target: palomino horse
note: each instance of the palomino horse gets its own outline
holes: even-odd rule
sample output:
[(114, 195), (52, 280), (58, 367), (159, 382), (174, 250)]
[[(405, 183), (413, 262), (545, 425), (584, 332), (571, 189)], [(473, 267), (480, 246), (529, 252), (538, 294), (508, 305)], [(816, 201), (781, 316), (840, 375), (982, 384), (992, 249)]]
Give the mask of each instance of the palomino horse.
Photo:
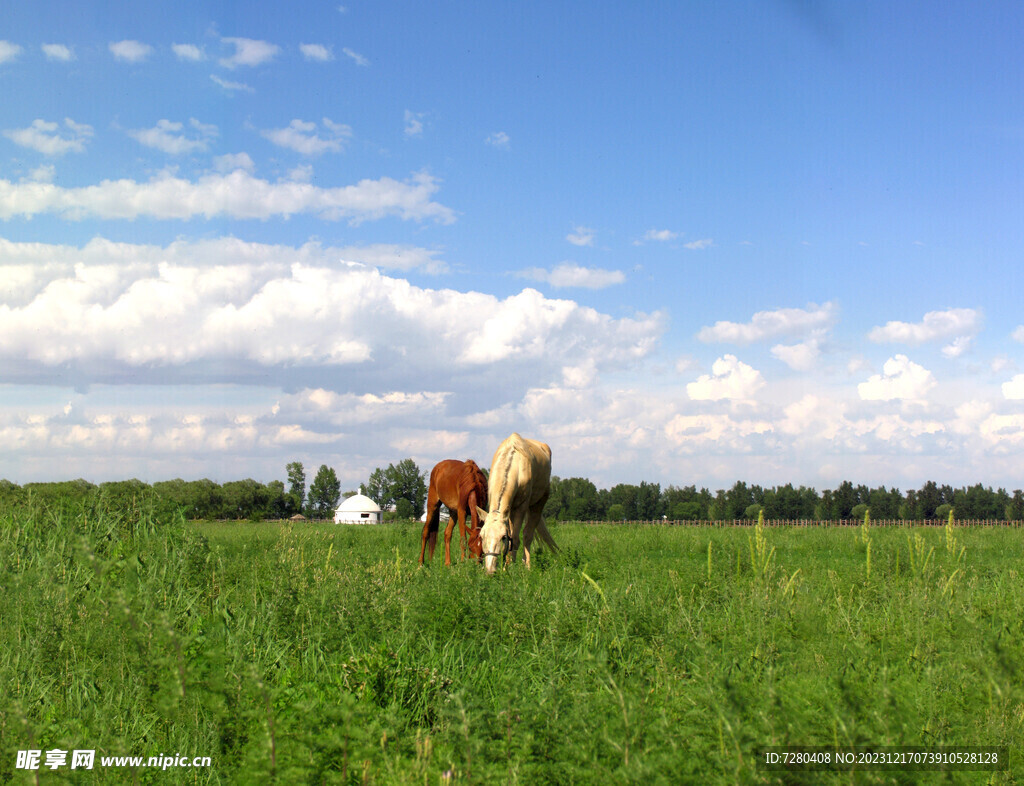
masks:
[[(487, 504), (487, 484), (483, 473), (474, 461), (445, 460), (438, 463), (431, 471), (425, 520), (423, 531), (419, 564), (423, 564), (425, 550), (429, 542), (429, 557), (433, 558), (437, 540), (441, 504), (447, 506), (450, 513), (457, 515), (462, 549), (462, 558), (466, 557), (467, 539), (472, 557), (477, 558), (480, 552), (478, 506)], [(445, 531), (445, 565), (451, 565), (450, 544), (456, 519), (452, 515)], [(468, 510), (471, 521), (471, 529), (466, 526), (465, 516)]]
[(551, 449), (546, 443), (522, 438), (518, 433), (513, 433), (501, 443), (494, 455), (488, 480), (489, 509), (477, 511), (484, 520), (480, 533), (481, 551), (487, 573), (493, 573), (509, 552), (514, 563), (521, 532), (526, 566), (530, 566), (530, 548), (535, 533), (554, 551), (558, 549), (544, 523), (542, 513), (549, 494), (551, 467)]

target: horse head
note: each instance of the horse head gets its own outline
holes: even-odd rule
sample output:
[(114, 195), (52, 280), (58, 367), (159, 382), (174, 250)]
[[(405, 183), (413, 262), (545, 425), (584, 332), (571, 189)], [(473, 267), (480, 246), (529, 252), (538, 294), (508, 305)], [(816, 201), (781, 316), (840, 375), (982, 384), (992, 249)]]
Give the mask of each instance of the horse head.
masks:
[(504, 565), (506, 557), (511, 547), (510, 522), (507, 514), (503, 514), (499, 511), (487, 512), (478, 508), (479, 515), (484, 520), (477, 539), (480, 549), (479, 554), (483, 561), (484, 568), (488, 574), (494, 573), (497, 568)]

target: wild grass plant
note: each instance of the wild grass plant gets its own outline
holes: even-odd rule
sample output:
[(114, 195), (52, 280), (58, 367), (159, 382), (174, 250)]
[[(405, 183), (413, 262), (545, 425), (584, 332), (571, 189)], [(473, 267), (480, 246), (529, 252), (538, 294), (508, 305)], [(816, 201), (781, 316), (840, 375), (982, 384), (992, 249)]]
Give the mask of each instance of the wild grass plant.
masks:
[[(133, 510), (91, 514), (35, 510), (0, 516), (0, 781), (32, 783), (35, 775), (14, 769), (16, 750), (93, 748), (105, 754), (212, 756), (210, 769), (44, 774), (46, 782), (235, 783), (618, 783), (851, 782), (850, 774), (785, 777), (756, 768), (755, 751), (771, 745), (1008, 745), (1014, 760), (1008, 773), (957, 773), (957, 782), (1019, 781), (1024, 711), (1024, 590), (1021, 580), (1022, 533), (1011, 529), (957, 529), (958, 552), (941, 547), (944, 532), (872, 528), (874, 568), (865, 576), (859, 532), (842, 529), (750, 529), (556, 525), (560, 556), (539, 552), (532, 571), (516, 566), (489, 578), (473, 563), (418, 567), (419, 527), (411, 522), (376, 527), (276, 524), (188, 524)], [(893, 782), (894, 773), (858, 773), (857, 782)]]

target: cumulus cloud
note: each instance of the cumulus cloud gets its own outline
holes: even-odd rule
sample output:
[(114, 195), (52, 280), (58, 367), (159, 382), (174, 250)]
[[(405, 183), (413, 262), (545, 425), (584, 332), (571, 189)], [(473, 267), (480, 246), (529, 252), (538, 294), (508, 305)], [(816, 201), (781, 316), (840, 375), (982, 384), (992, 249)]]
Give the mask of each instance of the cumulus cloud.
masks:
[(739, 360), (736, 356), (727, 354), (716, 360), (712, 366), (712, 375), (701, 375), (697, 380), (686, 385), (687, 395), (694, 400), (752, 400), (757, 392), (766, 385), (760, 372)]
[(368, 59), (362, 55), (346, 47), (341, 51), (357, 65), (361, 67), (366, 67), (370, 64)]
[(68, 46), (61, 44), (43, 44), (41, 48), (45, 56), (50, 60), (60, 62), (69, 62), (75, 59), (73, 52)]
[(55, 167), (51, 164), (45, 164), (31, 170), (22, 182), (52, 182), (56, 173)]
[(320, 44), (303, 44), (299, 47), (302, 54), (306, 60), (320, 62), (328, 62), (333, 61), (334, 57), (329, 48)]
[(341, 393), (314, 387), (282, 398), (275, 413), (280, 419), (308, 425), (328, 423), (333, 428), (349, 427), (359, 424), (387, 423), (394, 424), (399, 420), (413, 422), (435, 419), (443, 413), (446, 401), (451, 394), (444, 392), (407, 392), (395, 391), (382, 394), (363, 394)]
[(767, 340), (787, 335), (815, 334), (815, 332), (829, 329), (836, 322), (838, 309), (833, 303), (829, 302), (822, 305), (810, 304), (806, 309), (790, 308), (756, 312), (749, 323), (738, 323), (727, 321), (717, 321), (714, 326), (702, 327), (697, 336), (700, 341), (708, 343), (717, 342), (743, 344)]
[(958, 357), (969, 348), (971, 340), (981, 328), (981, 314), (977, 310), (968, 308), (956, 308), (943, 311), (933, 311), (925, 314), (922, 321), (918, 323), (910, 323), (899, 321), (889, 321), (883, 326), (876, 326), (868, 334), (869, 340), (878, 343), (901, 343), (911, 345), (954, 339), (952, 343), (942, 349), (942, 353), (947, 357), (953, 358)]
[(148, 129), (127, 130), (128, 135), (145, 146), (173, 155), (187, 154), (207, 150), (211, 141), (219, 134), (216, 125), (204, 124), (192, 117), (189, 122), (191, 137), (183, 133), (184, 124), (161, 119), (154, 128)]
[(280, 46), (264, 41), (237, 37), (221, 38), (222, 42), (234, 47), (234, 52), (231, 56), (219, 59), (220, 65), (230, 69), (241, 67), (254, 67), (270, 61), (280, 52)]
[(29, 127), (22, 129), (10, 129), (3, 132), (5, 136), (20, 146), (30, 148), (45, 155), (58, 156), (68, 152), (84, 152), (86, 142), (93, 137), (93, 128), (89, 125), (77, 123), (69, 118), (65, 118), (63, 129), (58, 123), (35, 119)]
[(0, 40), (0, 65), (13, 61), (22, 51), (22, 47), (21, 46), (5, 40)]
[(770, 351), (772, 355), (793, 369), (800, 371), (808, 371), (814, 368), (821, 355), (821, 347), (823, 339), (821, 335), (815, 335), (800, 343), (789, 345), (780, 344), (772, 347)]
[(305, 183), (270, 183), (239, 169), (226, 174), (208, 174), (193, 181), (171, 176), (160, 176), (143, 183), (128, 179), (105, 181), (93, 186), (65, 188), (50, 184), (0, 182), (0, 218), (51, 214), (73, 220), (93, 217), (107, 219), (131, 219), (143, 216), (164, 219), (212, 218), (222, 216), (241, 219), (266, 219), (271, 217), (310, 214), (325, 220), (348, 220), (353, 223), (391, 216), (415, 220), (431, 219), (441, 223), (452, 223), (456, 216), (451, 209), (431, 200), (440, 185), (430, 174), (420, 173), (403, 182), (387, 178), (367, 180), (346, 187), (322, 188)]
[(860, 398), (864, 400), (887, 400), (923, 401), (930, 390), (937, 384), (931, 372), (923, 367), (909, 360), (907, 356), (898, 354), (888, 359), (884, 365), (882, 374), (872, 376), (865, 382), (859, 383), (857, 387)]
[(405, 244), (373, 244), (365, 246), (347, 246), (336, 250), (335, 257), (349, 260), (380, 268), (403, 271), (418, 270), (423, 273), (438, 274), (449, 272), (449, 267), (444, 261), (437, 258), (441, 252), (437, 250), (424, 248)]
[(404, 115), (404, 134), (408, 137), (421, 136), (424, 129), (424, 123), (425, 113), (417, 113), (410, 110), (405, 110)]
[(615, 319), (568, 300), (552, 300), (529, 288), (504, 300), (480, 293), (420, 288), (361, 264), (337, 260), (334, 250), (311, 244), (296, 249), (248, 243), (227, 238), (213, 242), (179, 242), (165, 248), (95, 241), (80, 249), (42, 244), (0, 243), (0, 259), (7, 282), (0, 305), (0, 358), (18, 361), (17, 368), (0, 362), (0, 383), (31, 365), (39, 372), (72, 363), (84, 374), (107, 374), (119, 367), (133, 370), (130, 375), (197, 373), (206, 381), (229, 380), (246, 367), (279, 369), (283, 378), (294, 379), (304, 367), (314, 374), (344, 367), (346, 386), (356, 371), (403, 386), (421, 382), (428, 373), (450, 384), (454, 372), (475, 383), (509, 390), (508, 375), (523, 374), (522, 380), (562, 377), (563, 368), (591, 364), (595, 370), (630, 365), (650, 353), (664, 328), (660, 315)]
[(727, 414), (680, 414), (672, 418), (664, 427), (664, 432), (673, 448), (689, 451), (713, 449), (743, 449), (751, 436), (768, 434), (773, 431), (772, 424), (764, 419), (746, 418), (737, 418)]
[(214, 169), (223, 173), (241, 170), (251, 173), (255, 170), (255, 165), (251, 157), (245, 152), (234, 154), (226, 154), (214, 157), (213, 162)]
[(147, 44), (134, 40), (124, 40), (117, 42), (113, 42), (109, 44), (108, 48), (115, 58), (124, 62), (137, 63), (146, 60), (153, 51), (153, 47)]
[(569, 261), (556, 266), (550, 271), (539, 268), (534, 268), (522, 271), (517, 276), (547, 283), (554, 287), (573, 287), (593, 289), (599, 289), (621, 283), (625, 280), (625, 275), (620, 271), (583, 267)]
[(573, 231), (566, 236), (566, 240), (574, 245), (584, 247), (593, 246), (595, 233), (593, 229), (580, 226), (574, 226)]
[(706, 238), (689, 242), (684, 244), (684, 248), (691, 250), (704, 250), (714, 245), (714, 239)]
[(293, 150), (307, 156), (316, 156), (328, 152), (341, 152), (345, 143), (352, 137), (352, 130), (349, 126), (336, 123), (327, 118), (322, 118), (323, 130), (319, 131), (317, 123), (293, 119), (287, 128), (263, 130), (261, 134), (276, 145)]
[(651, 228), (643, 236), (643, 241), (664, 242), (668, 242), (676, 239), (679, 235), (678, 233), (667, 229), (657, 229)]
[(1024, 399), (1024, 374), (1017, 374), (1008, 381), (1001, 384), (1001, 388), (1004, 398), (1014, 400), (1019, 400)]
[(487, 144), (500, 149), (508, 149), (510, 145), (510, 138), (508, 134), (502, 131), (501, 131), (490, 134), (485, 140)]
[(210, 77), (212, 81), (224, 89), (230, 92), (244, 92), (253, 93), (256, 91), (249, 85), (244, 83), (226, 80), (216, 75), (211, 75)]
[(178, 59), (183, 61), (200, 62), (206, 58), (201, 48), (192, 44), (178, 44), (176, 43), (172, 45), (172, 50)]

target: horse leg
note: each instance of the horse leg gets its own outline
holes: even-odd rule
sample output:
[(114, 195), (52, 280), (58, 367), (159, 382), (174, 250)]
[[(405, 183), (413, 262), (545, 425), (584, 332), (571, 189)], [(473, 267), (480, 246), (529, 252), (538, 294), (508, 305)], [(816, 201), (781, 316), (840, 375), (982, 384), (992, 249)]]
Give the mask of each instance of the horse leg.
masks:
[(527, 567), (530, 568), (530, 549), (536, 531), (539, 524), (542, 524), (542, 513), (548, 499), (549, 494), (545, 493), (543, 497), (536, 503), (530, 507), (523, 539), (524, 545), (524, 557)]
[(424, 526), (422, 534), (421, 551), (418, 564), (422, 565), (424, 561), (424, 553), (429, 541), (429, 556), (432, 561), (435, 549), (439, 523), (440, 503), (436, 490), (432, 484), (429, 490)]
[(465, 522), (465, 506), (460, 505), (457, 511), (458, 525), (460, 534), (461, 556), (462, 561), (466, 559), (466, 555), (468, 536), (468, 529)]
[[(524, 507), (514, 510), (510, 518), (510, 524), (511, 530), (509, 533), (511, 539), (510, 554), (513, 565), (516, 560), (516, 553), (523, 531), (523, 526), (527, 511)], [(527, 553), (527, 565), (529, 565), (528, 558)]]
[(455, 517), (451, 516), (451, 510), (449, 507), (449, 519), (448, 524), (445, 530), (444, 540), (445, 550), (445, 565), (450, 567), (451, 563), (450, 545), (453, 532), (456, 522)]

